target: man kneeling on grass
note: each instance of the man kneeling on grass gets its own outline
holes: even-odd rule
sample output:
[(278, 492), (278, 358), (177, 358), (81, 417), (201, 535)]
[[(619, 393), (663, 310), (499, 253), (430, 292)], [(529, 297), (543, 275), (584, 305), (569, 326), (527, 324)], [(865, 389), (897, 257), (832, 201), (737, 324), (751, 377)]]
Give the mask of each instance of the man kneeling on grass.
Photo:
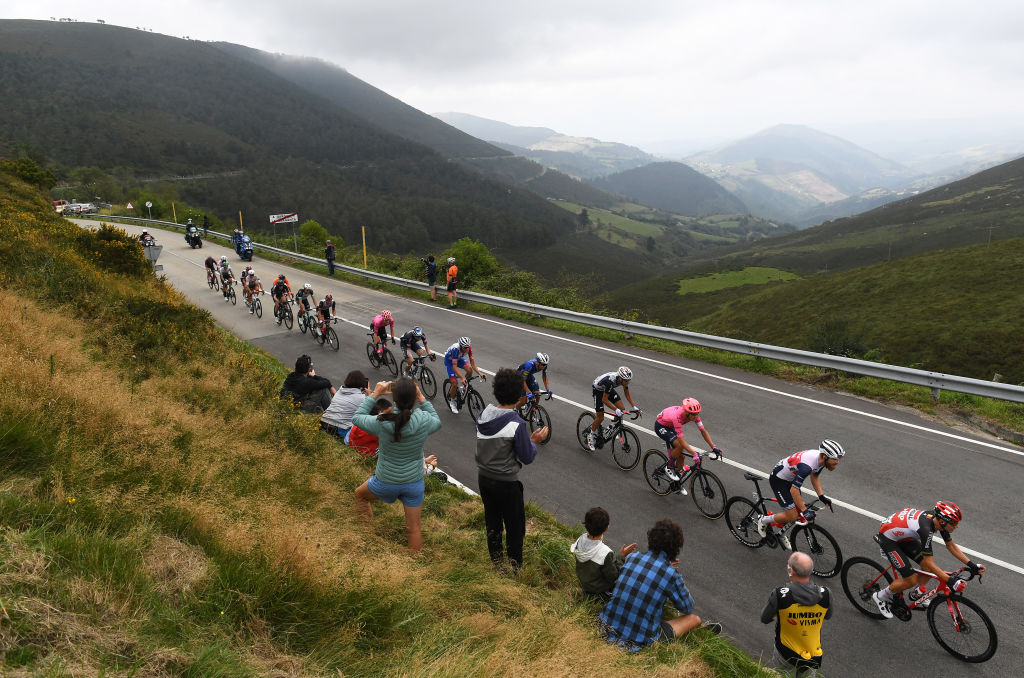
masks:
[[(629, 553), (619, 574), (610, 600), (599, 615), (601, 631), (608, 641), (632, 652), (641, 650), (657, 641), (670, 642), (700, 626), (718, 634), (722, 629), (721, 624), (714, 622), (704, 622), (693, 612), (694, 602), (678, 570), (678, 554), (684, 542), (681, 526), (667, 518), (658, 521), (648, 532), (648, 553)], [(662, 622), (662, 611), (666, 602), (671, 602), (680, 615)]]

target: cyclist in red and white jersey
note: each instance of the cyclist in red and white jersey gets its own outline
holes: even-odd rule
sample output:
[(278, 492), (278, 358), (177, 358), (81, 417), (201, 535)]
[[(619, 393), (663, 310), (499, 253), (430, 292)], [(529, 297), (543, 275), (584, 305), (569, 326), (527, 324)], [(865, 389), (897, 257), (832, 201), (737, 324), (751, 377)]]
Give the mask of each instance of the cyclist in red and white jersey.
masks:
[(669, 451), (670, 459), (664, 470), (668, 478), (673, 481), (678, 481), (680, 477), (679, 470), (687, 470), (682, 459), (684, 452), (689, 453), (695, 460), (698, 453), (685, 440), (683, 430), (685, 423), (694, 422), (714, 455), (722, 455), (721, 450), (715, 446), (699, 415), (702, 409), (701, 404), (695, 398), (687, 397), (682, 401), (681, 405), (665, 408), (656, 419), (654, 430), (657, 436), (664, 440)]
[[(802, 483), (809, 477), (819, 499), (827, 506), (831, 506), (831, 500), (824, 495), (820, 479), (821, 472), (825, 469), (833, 471), (846, 453), (840, 444), (834, 440), (826, 439), (819, 444), (819, 448), (797, 452), (779, 461), (769, 476), (769, 484), (783, 511), (761, 517), (756, 526), (760, 536), (765, 537), (767, 533), (767, 526), (772, 523), (786, 524), (799, 519), (802, 522), (813, 521), (815, 513), (807, 509), (801, 493)], [(788, 535), (783, 534), (778, 537), (785, 550), (792, 550)]]
[(914, 570), (924, 570), (933, 574), (947, 585), (952, 592), (960, 593), (966, 588), (966, 581), (955, 575), (948, 575), (934, 561), (932, 547), (933, 534), (938, 530), (948, 551), (974, 574), (982, 574), (986, 566), (972, 562), (951, 538), (951, 534), (958, 526), (962, 518), (962, 511), (955, 503), (940, 501), (930, 510), (906, 508), (892, 515), (880, 526), (877, 540), (886, 557), (900, 576), (883, 590), (874, 593), (872, 597), (882, 616), (888, 619), (894, 617), (891, 608), (895, 596), (912, 587), (917, 587), (910, 594), (911, 600), (923, 594), (929, 577)]

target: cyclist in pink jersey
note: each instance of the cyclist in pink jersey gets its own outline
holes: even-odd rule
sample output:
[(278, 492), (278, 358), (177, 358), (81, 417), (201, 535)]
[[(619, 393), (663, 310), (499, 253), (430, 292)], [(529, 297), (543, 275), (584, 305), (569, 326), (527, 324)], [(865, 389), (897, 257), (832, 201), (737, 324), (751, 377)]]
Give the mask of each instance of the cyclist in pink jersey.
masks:
[(379, 355), (384, 347), (379, 345), (381, 341), (386, 343), (388, 337), (387, 327), (390, 323), (391, 337), (392, 344), (396, 343), (394, 336), (394, 329), (395, 325), (392, 314), (390, 310), (383, 310), (379, 315), (375, 316), (371, 323), (370, 327), (373, 338), (373, 346)]
[(685, 451), (695, 459), (699, 453), (687, 443), (684, 437), (683, 427), (686, 423), (694, 422), (714, 455), (723, 456), (722, 451), (715, 446), (699, 415), (702, 409), (701, 404), (696, 399), (688, 397), (682, 401), (681, 405), (666, 408), (657, 417), (655, 423), (655, 432), (658, 437), (665, 441), (670, 457), (665, 469), (665, 473), (670, 480), (677, 482), (680, 478), (680, 470), (685, 471), (687, 467), (683, 463), (682, 458)]

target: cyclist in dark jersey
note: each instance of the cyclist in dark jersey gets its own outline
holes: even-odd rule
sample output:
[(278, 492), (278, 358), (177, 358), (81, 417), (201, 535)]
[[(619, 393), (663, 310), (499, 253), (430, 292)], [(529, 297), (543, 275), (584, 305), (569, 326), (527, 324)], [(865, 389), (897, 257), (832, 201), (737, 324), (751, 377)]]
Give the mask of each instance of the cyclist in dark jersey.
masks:
[(402, 335), (400, 339), (400, 346), (403, 352), (404, 360), (406, 367), (406, 371), (411, 370), (413, 363), (413, 355), (423, 356), (428, 354), (433, 361), (435, 357), (430, 351), (427, 339), (421, 327), (417, 326)]
[(326, 294), (324, 298), (317, 304), (317, 315), (321, 323), (328, 323), (335, 314), (336, 310), (336, 303), (331, 294)]
[(933, 534), (938, 531), (951, 555), (965, 565), (974, 575), (985, 572), (985, 565), (972, 562), (951, 538), (951, 534), (958, 526), (962, 518), (962, 512), (955, 503), (940, 501), (930, 511), (906, 508), (890, 516), (880, 527), (876, 540), (888, 560), (900, 576), (885, 588), (871, 595), (881, 615), (887, 619), (894, 617), (891, 609), (895, 596), (912, 587), (918, 587), (910, 593), (912, 599), (922, 595), (930, 577), (914, 572), (919, 569), (932, 573), (949, 587), (954, 592), (963, 592), (967, 582), (955, 575), (949, 575), (934, 563), (932, 547)]
[[(289, 282), (284, 274), (280, 274), (271, 287), (271, 293), (274, 299), (274, 313), (277, 317), (281, 301), (291, 293)], [(279, 316), (276, 323), (280, 325), (282, 321)]]
[(595, 417), (586, 436), (587, 447), (593, 452), (596, 448), (596, 438), (598, 428), (603, 420), (606, 405), (614, 410), (617, 417), (622, 415), (621, 400), (615, 389), (620, 384), (623, 388), (623, 392), (632, 407), (631, 411), (640, 411), (639, 407), (634, 403), (629, 390), (629, 383), (633, 376), (631, 370), (625, 366), (621, 366), (614, 372), (609, 372), (598, 376), (592, 384), (595, 401)]

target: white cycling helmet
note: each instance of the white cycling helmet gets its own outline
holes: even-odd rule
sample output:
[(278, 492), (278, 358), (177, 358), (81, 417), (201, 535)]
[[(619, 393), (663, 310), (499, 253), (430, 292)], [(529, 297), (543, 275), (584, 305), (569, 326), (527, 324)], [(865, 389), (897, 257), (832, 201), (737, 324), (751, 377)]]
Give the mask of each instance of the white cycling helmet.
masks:
[(834, 459), (841, 459), (845, 454), (843, 447), (836, 441), (830, 439), (826, 439), (820, 442), (819, 449), (820, 453), (824, 454), (827, 458)]
[(305, 283), (304, 285), (304, 289), (307, 290), (312, 290), (312, 285), (309, 283)]
[(467, 336), (462, 336), (458, 341), (460, 348), (468, 348), (471, 344), (471, 339)]
[(547, 365), (549, 362), (549, 358), (548, 354), (539, 351), (536, 355), (537, 362), (543, 365)]
[(226, 256), (222, 256), (221, 258), (221, 262), (225, 262), (227, 261), (227, 257)]
[(450, 257), (447, 259), (447, 263), (449, 264), (453, 264), (455, 263), (455, 259), (454, 257)]
[(628, 381), (632, 379), (633, 376), (631, 371), (628, 367), (624, 366), (620, 366), (617, 371), (617, 376), (624, 381)]

